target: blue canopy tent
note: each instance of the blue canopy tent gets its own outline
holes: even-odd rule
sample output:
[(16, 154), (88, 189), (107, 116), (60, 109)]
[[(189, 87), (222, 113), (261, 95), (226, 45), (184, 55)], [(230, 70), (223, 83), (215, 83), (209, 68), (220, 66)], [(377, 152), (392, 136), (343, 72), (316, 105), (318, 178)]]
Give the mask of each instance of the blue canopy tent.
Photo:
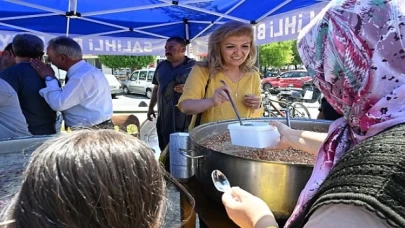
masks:
[(326, 1), (318, 0), (189, 0), (118, 0), (114, 1), (98, 0), (1, 0), (0, 5), (0, 43), (6, 40), (4, 36), (9, 35), (8, 40), (16, 33), (29, 32), (39, 35), (46, 40), (57, 35), (67, 35), (79, 39), (84, 51), (88, 53), (103, 54), (109, 53), (116, 54), (163, 54), (162, 48), (165, 40), (172, 36), (180, 36), (191, 42), (207, 35), (220, 24), (230, 20), (236, 20), (256, 25), (270, 16), (278, 15), (298, 9), (303, 9), (316, 5), (324, 5)]

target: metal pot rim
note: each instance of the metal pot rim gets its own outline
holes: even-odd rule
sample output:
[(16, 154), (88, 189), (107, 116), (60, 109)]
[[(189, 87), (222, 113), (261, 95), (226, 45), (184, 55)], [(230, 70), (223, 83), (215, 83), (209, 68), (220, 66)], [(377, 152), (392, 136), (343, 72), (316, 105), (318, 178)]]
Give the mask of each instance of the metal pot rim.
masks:
[[(234, 123), (239, 121), (236, 119), (230, 119), (232, 120), (219, 121), (207, 123), (196, 127), (191, 130), (189, 136), (191, 140), (199, 146), (210, 150), (211, 151), (219, 153), (228, 155), (238, 159), (245, 160), (249, 160), (255, 162), (274, 164), (293, 166), (314, 167), (314, 165), (303, 163), (282, 162), (280, 161), (269, 161), (257, 159), (247, 158), (242, 157), (238, 156), (228, 153), (226, 153), (207, 148), (205, 146), (201, 145), (200, 141), (195, 139), (194, 134), (194, 133), (199, 131), (205, 128), (210, 127), (214, 125), (219, 124)], [(252, 119), (244, 118), (242, 119), (250, 121), (248, 120), (259, 122), (281, 121), (285, 121), (285, 118), (272, 118), (266, 117), (268, 118), (258, 118)], [(301, 122), (309, 122), (328, 123), (332, 123), (332, 121), (325, 120), (303, 119), (293, 118), (292, 117), (291, 122), (297, 121), (297, 120)]]

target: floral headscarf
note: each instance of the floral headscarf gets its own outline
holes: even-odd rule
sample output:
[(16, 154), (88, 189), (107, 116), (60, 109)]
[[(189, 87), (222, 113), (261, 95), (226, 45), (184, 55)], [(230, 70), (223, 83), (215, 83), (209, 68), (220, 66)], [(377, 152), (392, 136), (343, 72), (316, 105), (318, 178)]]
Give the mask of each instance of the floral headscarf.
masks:
[(345, 152), (360, 142), (393, 126), (405, 122), (405, 2), (401, 0), (332, 0), (322, 11), (300, 34), (298, 40), (298, 47), (300, 55), (303, 61), (314, 76), (314, 82), (320, 89), (330, 104), (337, 110), (342, 113), (344, 117), (337, 120), (331, 125), (328, 136), (319, 151), (312, 175), (301, 194), (296, 207), (286, 226), (290, 224), (302, 211), (308, 201), (316, 192), (332, 168)]

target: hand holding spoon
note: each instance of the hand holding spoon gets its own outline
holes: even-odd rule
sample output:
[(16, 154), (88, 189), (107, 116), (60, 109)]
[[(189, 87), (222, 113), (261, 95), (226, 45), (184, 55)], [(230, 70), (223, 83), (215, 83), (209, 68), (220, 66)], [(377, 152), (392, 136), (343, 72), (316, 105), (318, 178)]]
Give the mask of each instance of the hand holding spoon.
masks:
[(227, 178), (222, 172), (218, 170), (214, 170), (211, 175), (213, 183), (217, 190), (221, 192), (225, 192), (231, 188), (230, 184)]

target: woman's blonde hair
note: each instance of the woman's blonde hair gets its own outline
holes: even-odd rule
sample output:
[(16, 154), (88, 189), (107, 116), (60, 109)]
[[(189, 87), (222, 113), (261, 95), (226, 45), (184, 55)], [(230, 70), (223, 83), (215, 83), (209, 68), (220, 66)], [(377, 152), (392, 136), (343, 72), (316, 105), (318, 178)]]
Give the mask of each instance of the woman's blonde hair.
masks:
[(245, 61), (241, 64), (240, 69), (241, 71), (248, 72), (256, 71), (257, 70), (255, 66), (256, 58), (256, 48), (254, 43), (253, 28), (250, 24), (245, 23), (237, 21), (230, 21), (220, 26), (210, 35), (208, 45), (208, 50), (207, 59), (203, 62), (198, 65), (209, 68), (210, 77), (214, 76), (217, 72), (226, 69), (223, 58), (221, 52), (221, 45), (223, 41), (227, 38), (231, 36), (247, 36), (251, 39), (250, 46), (250, 51)]

